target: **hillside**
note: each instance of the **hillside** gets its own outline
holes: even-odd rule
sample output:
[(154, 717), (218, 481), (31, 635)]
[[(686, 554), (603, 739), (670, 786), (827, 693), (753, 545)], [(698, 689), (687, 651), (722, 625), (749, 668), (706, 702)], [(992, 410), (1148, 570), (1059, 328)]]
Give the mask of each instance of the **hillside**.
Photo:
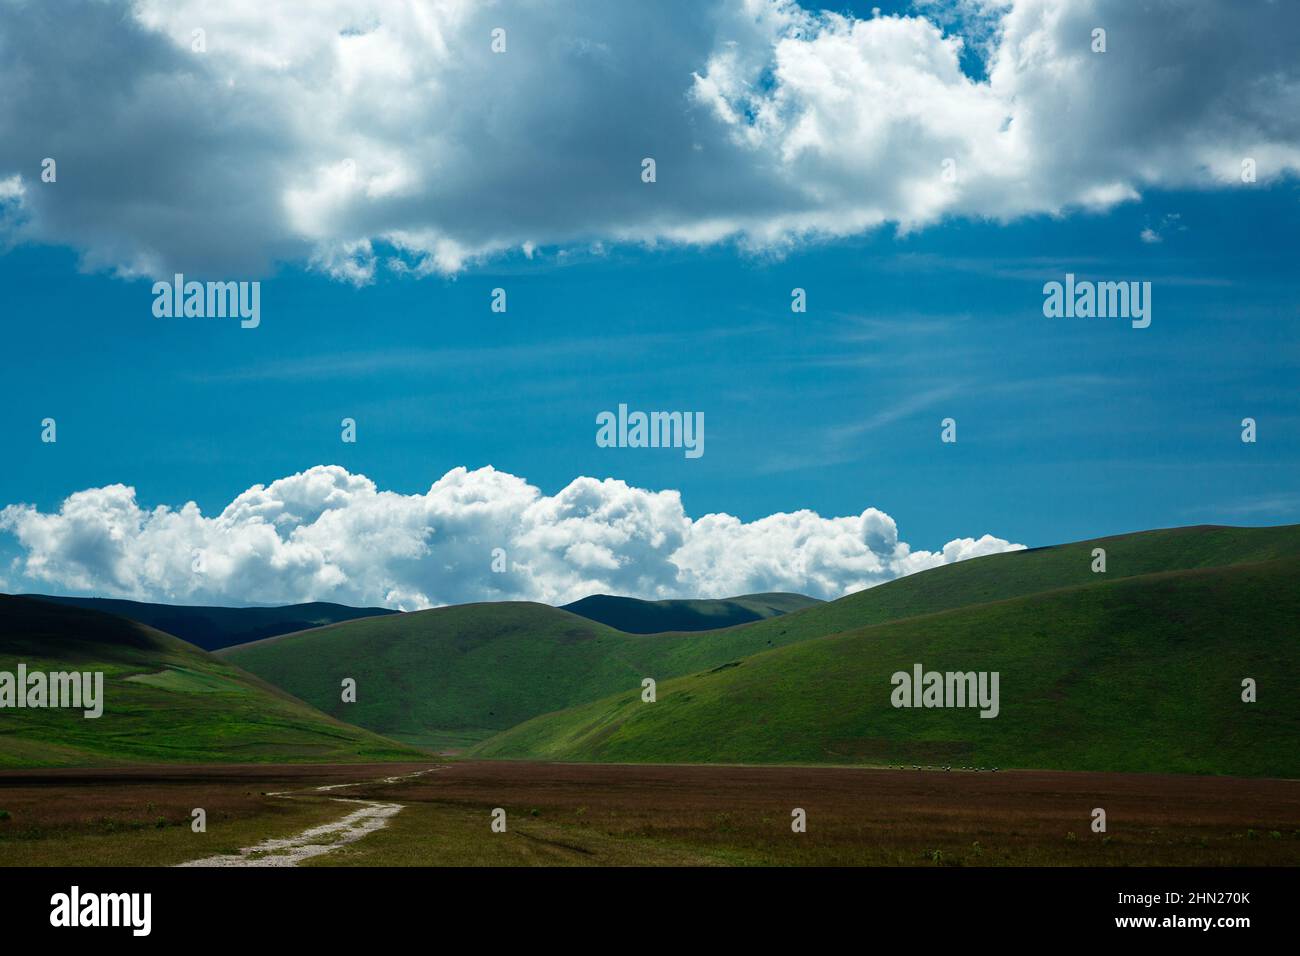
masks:
[[(1293, 692), (1300, 682), (1295, 623), (1300, 613), (1300, 558), (1289, 557), (1260, 563), (1170, 572), (1080, 585), (871, 626), (762, 653), (714, 670), (659, 684), (657, 703), (645, 704), (634, 690), (531, 721), (488, 740), (472, 751), (474, 757), (641, 762), (851, 763), (1300, 776), (1300, 701)], [(918, 663), (937, 671), (999, 671), (1001, 712), (991, 720), (968, 708), (894, 708), (890, 675)], [(1242, 677), (1254, 677), (1260, 690), (1257, 704), (1240, 701)]]
[(384, 608), (357, 608), (325, 602), (316, 602), (276, 607), (228, 607), (165, 605), (113, 599), (40, 595), (34, 594), (27, 597), (118, 615), (165, 632), (206, 650), (210, 650), (353, 619), (398, 613)]
[(1300, 525), (1254, 528), (1200, 526), (1146, 531), (980, 557), (917, 573), (814, 607), (748, 625), (743, 631), (773, 647), (912, 616), (1023, 596), (1068, 586), (1092, 584), (1104, 576), (1092, 573), (1092, 550), (1102, 547), (1107, 553), (1107, 581), (1138, 575), (1249, 563), (1300, 555)]
[[(220, 656), (330, 713), (390, 737), (423, 746), (459, 747), (543, 713), (598, 698), (641, 683), (643, 677), (684, 675), (771, 647), (774, 635), (752, 632), (753, 624), (718, 631), (630, 635), (560, 609), (524, 601), (451, 606), (393, 616), (364, 619), (223, 649)], [(344, 676), (358, 681), (357, 704), (340, 704), (337, 689)]]
[(16, 673), (19, 662), (31, 671), (103, 671), (103, 716), (87, 720), (80, 709), (0, 709), (0, 767), (99, 765), (123, 762), (265, 762), (417, 759), (424, 755), (359, 728), (339, 723), (283, 692), (189, 644), (152, 628), (99, 612), (27, 598), (0, 596), (0, 672)]
[(652, 601), (606, 595), (595, 595), (564, 606), (564, 610), (628, 633), (642, 634), (714, 630), (778, 616), (822, 603), (819, 599), (791, 593), (765, 593), (715, 600), (668, 600)]
[[(220, 656), (326, 711), (351, 721), (398, 739), (429, 746), (460, 746), (549, 711), (598, 698), (639, 682), (649, 674), (686, 674), (765, 647), (765, 641), (745, 636), (745, 628), (688, 634), (630, 635), (553, 607), (522, 601), (452, 606), (394, 616), (361, 620), (225, 649)], [(344, 676), (358, 681), (357, 704), (339, 704), (336, 687)]]
[(430, 746), (459, 746), (479, 740), (533, 717), (640, 687), (644, 676), (661, 681), (725, 665), (762, 651), (902, 618), (1096, 582), (1101, 576), (1090, 572), (1092, 548), (1108, 549), (1108, 582), (1135, 575), (1300, 555), (1300, 526), (1261, 529), (1193, 528), (1149, 532), (979, 558), (930, 570), (834, 601), (720, 631), (631, 635), (545, 605), (517, 603), (467, 605), (350, 622), (225, 650), (224, 658), (332, 714), (345, 715), (336, 693), (341, 677), (354, 676), (360, 685), (359, 701), (345, 712), (349, 721), (395, 738)]

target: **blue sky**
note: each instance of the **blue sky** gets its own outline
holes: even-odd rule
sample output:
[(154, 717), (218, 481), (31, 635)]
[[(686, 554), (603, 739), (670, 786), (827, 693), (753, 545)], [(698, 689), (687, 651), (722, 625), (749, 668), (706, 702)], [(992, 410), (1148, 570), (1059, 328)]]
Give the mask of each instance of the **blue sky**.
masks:
[[(362, 290), (294, 269), (263, 284), (264, 325), (254, 331), (198, 319), (168, 323), (151, 316), (150, 282), (80, 274), (66, 251), (22, 248), (0, 259), (13, 320), (1, 426), (13, 437), (11, 465), (0, 476), (0, 498), (52, 507), (76, 489), (119, 481), (134, 485), (144, 501), (218, 508), (249, 486), (322, 462), (342, 464), (391, 488), (414, 493), (455, 465), (496, 465), (553, 492), (580, 473), (681, 490), (691, 513), (724, 510), (748, 519), (802, 507), (842, 515), (874, 503), (902, 521), (918, 541), (989, 531), (1033, 545), (1133, 529), (1204, 522), (1269, 523), (1295, 520), (1300, 511), (1296, 321), (1293, 275), (1300, 207), (1292, 184), (1268, 190), (1159, 195), (1107, 214), (999, 225), (952, 222), (905, 238), (882, 234), (810, 248), (777, 261), (724, 248), (705, 251), (621, 248), (569, 264), (520, 256), (451, 278), (387, 278)], [(1065, 274), (1153, 281), (1153, 325), (1140, 331), (1121, 321), (1045, 319), (1040, 286)], [(639, 408), (704, 410), (707, 451), (698, 461), (671, 450), (597, 449), (594, 415), (621, 402)], [(1143, 225), (1174, 210), (1185, 228), (1152, 245), (1138, 239)], [(1238, 422), (1248, 414), (1260, 422), (1260, 442), (1243, 445)], [(939, 420), (950, 415), (959, 421), (956, 446), (939, 443)], [(42, 445), (39, 422), (48, 414), (59, 421), (59, 443)], [(359, 442), (341, 443), (339, 420), (357, 418)], [(507, 314), (489, 312), (491, 288), (507, 289)], [(790, 312), (793, 287), (808, 289), (809, 313)]]
[[(1300, 209), (1296, 178), (1284, 172), (1250, 185), (1209, 180), (1144, 184), (1124, 201), (1000, 215), (994, 198), (901, 227), (895, 220), (762, 245), (740, 235), (698, 242), (619, 237), (627, 227), (589, 228), (581, 240), (543, 236), (531, 257), (515, 247), (475, 250), (453, 268), (375, 268), (360, 285), (321, 265), (321, 254), (288, 256), (246, 274), (262, 281), (262, 323), (256, 330), (223, 320), (154, 318), (151, 279), (179, 267), (196, 279), (244, 278), (204, 249), (133, 273), (90, 241), (54, 229), (21, 237), (0, 257), (6, 316), (0, 505), (24, 503), (50, 514), (72, 493), (119, 483), (131, 486), (143, 511), (193, 501), (210, 518), (247, 489), (320, 465), (338, 465), (386, 490), (417, 496), (451, 468), (494, 466), (553, 496), (579, 476), (620, 479), (636, 489), (678, 489), (687, 516), (726, 512), (746, 522), (805, 508), (827, 517), (883, 510), (913, 548), (938, 549), (951, 539), (986, 535), (1030, 546), (1140, 529), (1202, 523), (1269, 524), (1300, 521), (1300, 410), (1294, 276)], [(636, 409), (704, 412), (706, 453), (691, 461), (678, 449), (608, 449), (595, 446), (595, 415), (622, 402)], [(1091, 279), (1151, 282), (1152, 326), (1140, 330), (1119, 319), (1047, 319), (1041, 286), (1068, 273)], [(0, 531), (1, 576), (12, 588), (139, 592), (140, 581), (114, 588), (112, 575), (38, 581), (15, 562), (34, 547)], [(380, 263), (411, 253), (375, 227), (369, 249)], [(81, 567), (99, 547), (93, 541), (62, 557)], [(958, 443), (940, 443), (940, 419), (957, 419)], [(58, 443), (40, 443), (40, 422), (57, 419)], [(1242, 443), (1240, 420), (1258, 420), (1259, 441)], [(343, 417), (358, 421), (355, 445), (339, 441)], [(789, 310), (794, 287), (807, 289), (807, 314)], [(488, 309), (496, 286), (509, 295), (505, 315)], [(675, 190), (670, 166), (656, 189)], [(77, 172), (65, 164), (56, 190)]]

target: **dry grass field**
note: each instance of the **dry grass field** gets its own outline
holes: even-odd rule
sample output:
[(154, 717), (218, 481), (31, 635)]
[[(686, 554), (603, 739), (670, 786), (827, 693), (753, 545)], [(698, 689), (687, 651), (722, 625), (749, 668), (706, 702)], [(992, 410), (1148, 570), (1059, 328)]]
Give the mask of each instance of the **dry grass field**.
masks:
[[(404, 805), (385, 828), (306, 862), (310, 866), (645, 865), (1013, 866), (1181, 866), (1294, 865), (1300, 861), (1300, 782), (1238, 778), (1023, 771), (983, 772), (805, 767), (649, 766), (451, 761), (410, 765), (254, 766), (5, 772), (0, 780), (0, 865), (168, 865), (238, 850), (269, 838), (283, 838), (342, 817), (357, 806), (337, 800), (373, 800)], [(196, 806), (207, 810), (207, 833), (192, 833), (190, 812)], [(1106, 834), (1091, 831), (1092, 811), (1099, 806), (1108, 814)], [(807, 832), (791, 832), (791, 812), (806, 810)], [(506, 811), (506, 832), (491, 831), (493, 809)], [(423, 770), (432, 772), (393, 783), (373, 782)]]

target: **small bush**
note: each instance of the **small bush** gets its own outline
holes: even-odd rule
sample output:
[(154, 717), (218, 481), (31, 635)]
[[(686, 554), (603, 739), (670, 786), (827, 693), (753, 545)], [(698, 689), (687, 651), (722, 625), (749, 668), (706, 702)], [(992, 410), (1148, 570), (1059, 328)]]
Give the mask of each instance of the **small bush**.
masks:
[(11, 815), (8, 811), (4, 810), (0, 810), (0, 822), (7, 821), (11, 819)]

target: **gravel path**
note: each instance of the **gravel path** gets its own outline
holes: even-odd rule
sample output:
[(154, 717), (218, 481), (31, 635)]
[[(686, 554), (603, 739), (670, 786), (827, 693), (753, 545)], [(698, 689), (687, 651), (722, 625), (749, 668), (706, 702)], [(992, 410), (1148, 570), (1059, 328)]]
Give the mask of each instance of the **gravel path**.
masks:
[[(356, 841), (387, 826), (389, 820), (403, 809), (403, 804), (334, 797), (332, 801), (361, 807), (336, 821), (311, 828), (291, 837), (270, 839), (240, 850), (238, 855), (218, 855), (178, 864), (184, 866), (245, 867), (260, 866), (282, 867), (295, 866), (305, 860), (331, 852)], [(364, 785), (395, 783), (445, 769), (441, 766), (409, 774), (356, 783), (322, 786), (306, 793), (317, 793)], [(268, 795), (288, 799), (301, 799), (304, 792), (284, 791)]]

